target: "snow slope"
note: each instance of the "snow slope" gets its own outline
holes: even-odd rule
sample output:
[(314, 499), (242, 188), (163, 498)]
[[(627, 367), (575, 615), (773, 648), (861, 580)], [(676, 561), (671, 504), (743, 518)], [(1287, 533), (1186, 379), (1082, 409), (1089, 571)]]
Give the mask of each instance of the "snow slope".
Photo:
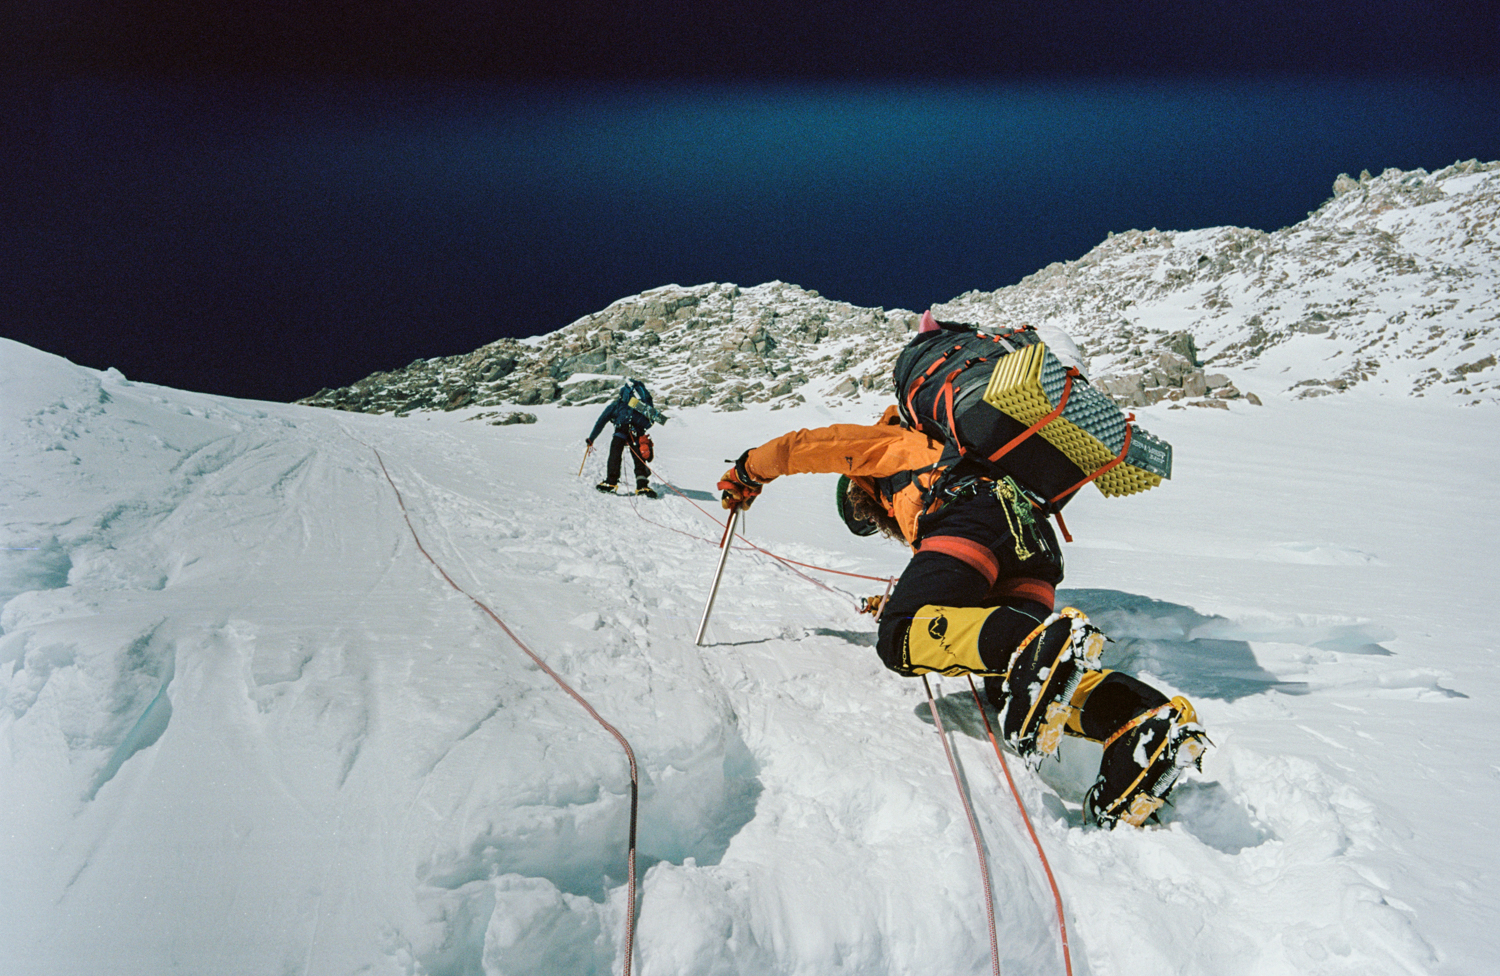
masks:
[[(824, 575), (825, 589), (748, 550), (732, 553), (705, 648), (692, 643), (716, 554), (710, 487), (729, 456), (789, 428), (872, 417), (878, 397), (728, 413), (686, 408), (656, 433), (661, 472), (687, 491), (655, 502), (597, 495), (599, 456), (577, 477), (582, 441), (598, 407), (538, 406), (535, 425), (488, 426), (473, 409), (395, 417), (225, 399), (133, 383), (0, 339), (0, 520), (4, 527), (0, 627), (0, 973), (49, 974), (586, 974), (620, 971), (629, 777), (620, 747), (421, 556), (379, 463), (383, 459), (426, 549), (457, 582), (490, 606), (629, 738), (640, 760), (642, 881), (635, 971), (642, 974), (988, 973), (982, 892), (968, 828), (918, 683), (883, 671), (854, 601), (881, 584)], [(1500, 847), (1489, 820), (1500, 799), (1492, 547), (1500, 513), (1500, 431), (1490, 407), (1371, 396), (1372, 385), (1314, 401), (1271, 395), (1263, 408), (1140, 411), (1143, 424), (1175, 445), (1174, 481), (1140, 497), (1075, 502), (1066, 592), (1116, 639), (1105, 660), (1193, 698), (1216, 746), (1161, 828), (1108, 832), (1081, 826), (1078, 804), (1092, 747), (1074, 741), (1037, 776), (1012, 765), (1062, 888), (1078, 974), (1474, 974), (1492, 965)], [(1051, 895), (963, 685), (945, 681), (943, 707), (989, 849), (1006, 973), (1061, 973)], [(790, 558), (879, 577), (900, 572), (901, 547), (847, 535), (830, 511), (831, 479), (809, 476), (774, 483), (746, 517), (749, 538)]]

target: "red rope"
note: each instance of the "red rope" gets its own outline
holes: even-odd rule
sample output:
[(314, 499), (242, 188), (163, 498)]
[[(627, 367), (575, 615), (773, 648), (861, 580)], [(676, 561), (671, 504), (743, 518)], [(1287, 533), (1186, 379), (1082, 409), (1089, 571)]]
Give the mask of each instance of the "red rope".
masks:
[(987, 920), (990, 942), (993, 976), (1001, 975), (993, 893), (989, 870), (982, 837), (972, 805), (964, 788), (960, 774), (940, 716), (930, 683), (925, 673), (922, 678), (929, 702), (929, 706), (968, 819), (980, 866), (987, 913)]
[[(1047, 858), (1024, 805), (994, 733), (972, 677), (968, 675), (969, 682), (989, 736), (1012, 794), (1015, 798), (1028, 832), (1037, 851), (1054, 898), (1057, 914), (1066, 974), (1072, 976), (1071, 956), (1064, 910), (1059, 889)], [(929, 698), (929, 704), (968, 817), (981, 867), (991, 945), (993, 974), (1001, 976), (992, 889), (982, 838), (968, 797), (964, 790), (954, 757), (944, 731), (927, 677), (923, 675), (923, 682)], [(826, 568), (787, 559), (755, 545), (739, 533), (735, 533), (751, 548), (782, 562), (820, 571), (876, 581), (880, 578)], [(1073, 379), (1070, 371), (1061, 401), (1054, 413), (1015, 439), (998, 453), (1002, 455), (1058, 414), (1066, 403)], [(706, 516), (722, 526), (726, 523), (705, 510), (648, 464), (648, 469), (673, 491)], [(712, 540), (704, 539), (645, 518), (637, 511), (638, 516), (646, 521), (712, 544)], [(887, 585), (887, 598), (894, 578), (884, 578)], [(823, 586), (818, 581), (797, 573), (816, 585)], [(880, 608), (883, 612), (886, 597), (882, 597)]]
[(632, 967), (637, 879), (637, 830), (639, 799), (639, 781), (636, 757), (627, 739), (538, 655), (523, 642), (491, 608), (458, 585), (425, 548), (414, 527), (402, 495), (388, 471), (378, 450), (371, 446), (383, 473), (395, 493), (407, 526), (419, 550), (452, 588), (468, 598), (496, 624), (536, 665), (556, 682), (560, 688), (579, 703), (623, 748), (629, 763), (631, 790), (628, 851), (627, 912), (624, 946), (623, 974), (630, 976)]
[[(847, 571), (843, 571), (797, 561), (781, 556), (754, 543), (741, 532), (735, 532), (736, 537), (749, 548), (789, 566), (796, 566), (821, 572), (878, 582), (888, 582), (890, 577), (877, 577)], [(664, 485), (722, 528), (727, 523), (699, 505), (650, 464), (643, 461), (650, 472)], [(641, 515), (637, 507), (636, 515), (648, 523), (718, 546), (722, 545), (655, 521)], [(792, 569), (794, 574), (830, 592), (839, 592), (814, 579)]]
[[(789, 565), (795, 565), (824, 572), (883, 582), (886, 578), (874, 577), (802, 563), (779, 556), (752, 543), (740, 532), (735, 535), (746, 544), (734, 547), (741, 550), (756, 551)], [(663, 484), (711, 520), (723, 527), (727, 524), (704, 509), (648, 463), (643, 461), (647, 468)], [(647, 523), (722, 549), (722, 540), (716, 543), (712, 540), (651, 519), (642, 514), (632, 497), (632, 509), (639, 518)], [(829, 592), (844, 596), (849, 596), (793, 569), (795, 575)]]
[(1064, 910), (1059, 890), (1049, 863), (1009, 769), (1008, 764), (1000, 748), (972, 675), (968, 675), (971, 691), (1013, 796), (1021, 813), (1028, 832), (1035, 846), (1053, 894), (1057, 913), (1062, 948), (1067, 976), (1072, 976), (1071, 958)]

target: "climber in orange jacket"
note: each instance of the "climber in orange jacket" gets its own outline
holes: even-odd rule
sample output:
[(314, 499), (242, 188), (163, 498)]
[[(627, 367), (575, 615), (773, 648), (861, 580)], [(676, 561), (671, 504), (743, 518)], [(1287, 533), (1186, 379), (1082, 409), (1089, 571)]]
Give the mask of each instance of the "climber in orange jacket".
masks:
[(1191, 704), (1181, 697), (1171, 699), (1132, 676), (1101, 667), (1104, 635), (1073, 607), (1054, 613), (1055, 589), (1063, 577), (1063, 559), (1056, 536), (1028, 492), (1011, 477), (943, 478), (943, 444), (902, 426), (894, 405), (873, 425), (840, 424), (791, 432), (744, 452), (718, 484), (724, 508), (749, 507), (770, 480), (801, 472), (840, 474), (835, 503), (846, 525), (858, 536), (881, 532), (910, 544), (914, 553), (880, 614), (877, 651), (887, 667), (903, 675), (968, 673), (984, 677), (987, 696), (999, 712), (1006, 739), (1030, 762), (1055, 753), (1064, 733), (1106, 744), (1100, 774), (1084, 805), (1091, 820), (1108, 825), (1121, 821), (1139, 825), (1156, 813), (1185, 767), (1199, 764), (1206, 740)]

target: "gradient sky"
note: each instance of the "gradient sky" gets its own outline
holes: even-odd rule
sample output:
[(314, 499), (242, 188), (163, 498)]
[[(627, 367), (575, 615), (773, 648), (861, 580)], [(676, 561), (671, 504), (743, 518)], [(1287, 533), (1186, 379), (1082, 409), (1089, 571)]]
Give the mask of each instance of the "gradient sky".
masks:
[(0, 333), (88, 365), (186, 389), (291, 400), (423, 357), (465, 352), (501, 336), (549, 332), (618, 298), (665, 283), (790, 281), (857, 304), (919, 309), (970, 288), (999, 288), (1052, 261), (1078, 257), (1111, 231), (1239, 224), (1269, 230), (1295, 222), (1324, 200), (1337, 173), (1500, 158), (1500, 20), (1496, 3), (1371, 2), (1354, 7), (1301, 3), (851, 2), (482, 4), (471, 0), (375, 0), (371, 2), (28, 0), (11, 6), (0, 114), (0, 262)]

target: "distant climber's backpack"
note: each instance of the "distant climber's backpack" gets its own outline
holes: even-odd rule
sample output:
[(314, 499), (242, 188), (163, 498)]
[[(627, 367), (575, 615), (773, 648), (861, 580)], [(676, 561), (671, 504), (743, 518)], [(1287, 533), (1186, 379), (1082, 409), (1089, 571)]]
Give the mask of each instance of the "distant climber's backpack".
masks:
[(667, 417), (654, 407), (652, 396), (641, 381), (636, 379), (631, 379), (619, 390), (619, 398), (625, 405), (647, 417), (652, 423), (663, 423), (667, 422)]
[(903, 424), (946, 443), (942, 464), (952, 473), (971, 472), (1011, 476), (1053, 511), (1059, 510), (1090, 480), (1107, 496), (1127, 495), (1154, 487), (1171, 474), (1171, 447), (1130, 422), (1109, 397), (1093, 389), (1077, 369), (1064, 366), (1030, 327), (989, 335), (970, 325), (930, 321), (938, 327), (917, 335), (897, 357), (893, 377)]

